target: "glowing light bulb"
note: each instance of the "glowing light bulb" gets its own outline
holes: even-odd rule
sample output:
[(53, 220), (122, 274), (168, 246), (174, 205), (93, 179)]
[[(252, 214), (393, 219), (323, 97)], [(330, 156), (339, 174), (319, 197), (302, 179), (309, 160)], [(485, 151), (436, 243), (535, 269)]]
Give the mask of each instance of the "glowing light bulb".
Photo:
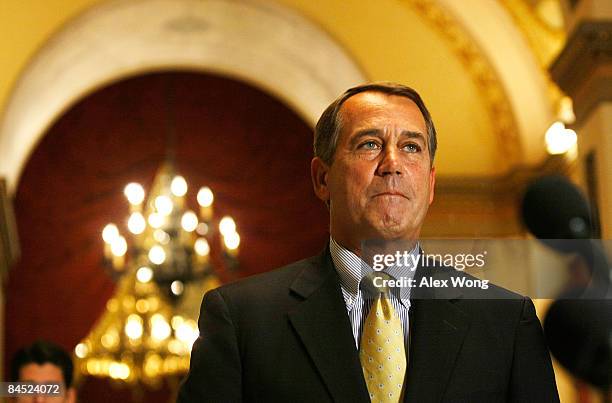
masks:
[(128, 378), (130, 373), (130, 370), (128, 365), (124, 363), (115, 362), (111, 362), (108, 370), (109, 376), (113, 379), (120, 379), (124, 380)]
[(137, 279), (142, 283), (146, 283), (150, 281), (153, 277), (153, 273), (152, 269), (146, 266), (142, 266), (144, 267), (141, 267), (137, 270), (136, 275)]
[(127, 319), (124, 330), (126, 335), (131, 339), (134, 340), (138, 339), (142, 336), (143, 332), (143, 325), (141, 317), (135, 314), (130, 314)]
[(239, 247), (240, 243), (240, 237), (238, 233), (237, 232), (233, 232), (226, 235), (224, 235), (224, 242), (227, 249), (231, 250), (235, 250)]
[(112, 362), (109, 367), (109, 376), (113, 379), (118, 379), (121, 370), (120, 369), (120, 364), (115, 362)]
[(149, 260), (153, 263), (157, 265), (159, 265), (163, 264), (166, 258), (166, 254), (163, 248), (159, 245), (155, 245), (150, 249), (148, 254)]
[(214, 200), (214, 196), (213, 193), (209, 187), (203, 187), (198, 191), (197, 198), (198, 204), (203, 207), (207, 207), (211, 206)]
[(163, 215), (165, 216), (170, 215), (173, 209), (173, 205), (172, 201), (168, 196), (162, 195), (155, 198), (155, 206), (158, 212)]
[(164, 340), (170, 336), (171, 332), (171, 327), (165, 319), (161, 314), (154, 314), (151, 318), (150, 323), (151, 321), (151, 337), (156, 340), (160, 341)]
[(137, 235), (143, 233), (146, 227), (146, 222), (144, 216), (139, 212), (134, 212), (129, 217), (127, 225), (130, 232)]
[(206, 256), (208, 255), (210, 251), (210, 247), (208, 241), (204, 238), (199, 238), (195, 241), (194, 246), (195, 253), (201, 256)]
[(553, 137), (561, 132), (565, 129), (565, 125), (561, 122), (560, 121), (556, 121), (548, 128), (545, 134), (545, 138), (547, 139)]
[(75, 348), (75, 355), (79, 358), (85, 358), (89, 352), (89, 349), (85, 343), (79, 343)]
[(173, 179), (170, 186), (171, 191), (175, 196), (180, 197), (184, 196), (187, 193), (188, 187), (186, 180), (181, 176), (177, 176), (173, 178)]
[(577, 135), (574, 130), (565, 128), (565, 125), (561, 122), (557, 121), (552, 124), (546, 132), (545, 137), (548, 152), (553, 155), (558, 154), (564, 154), (577, 144)]
[(148, 217), (148, 221), (149, 225), (153, 228), (160, 228), (164, 223), (164, 217), (160, 214), (153, 212), (155, 213), (151, 213)]
[(143, 202), (145, 195), (144, 189), (140, 184), (136, 183), (129, 183), (124, 189), (124, 193), (130, 204), (137, 205)]
[(118, 227), (114, 224), (110, 223), (105, 226), (102, 232), (102, 237), (105, 243), (111, 244), (119, 235)]
[(199, 331), (198, 331), (196, 323), (192, 320), (188, 320), (181, 323), (177, 328), (175, 333), (177, 338), (182, 342), (190, 346), (192, 345), (199, 335)]
[(227, 236), (228, 234), (236, 232), (236, 225), (234, 221), (231, 217), (227, 216), (225, 216), (220, 220), (219, 225), (219, 229), (222, 235)]
[(110, 245), (111, 245), (111, 252), (116, 256), (124, 256), (127, 251), (127, 243), (124, 237), (123, 236), (119, 236), (114, 239)]
[(184, 286), (183, 282), (179, 281), (180, 280), (176, 280), (171, 283), (171, 291), (174, 295), (178, 296), (182, 294), (184, 290)]
[(121, 366), (121, 371), (119, 375), (119, 378), (123, 380), (126, 380), (130, 375), (130, 369), (128, 365), (124, 363), (122, 363)]
[(181, 221), (181, 225), (184, 230), (188, 232), (192, 232), (197, 228), (198, 224), (198, 218), (196, 214), (192, 211), (188, 211), (183, 214)]

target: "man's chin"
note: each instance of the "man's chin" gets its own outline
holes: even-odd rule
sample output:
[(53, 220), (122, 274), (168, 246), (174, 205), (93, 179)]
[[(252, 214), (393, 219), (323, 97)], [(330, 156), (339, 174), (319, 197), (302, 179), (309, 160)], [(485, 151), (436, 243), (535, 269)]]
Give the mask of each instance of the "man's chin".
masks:
[(412, 233), (407, 233), (403, 231), (395, 231), (388, 230), (384, 231), (380, 231), (374, 239), (378, 239), (387, 241), (391, 241), (408, 240), (416, 239), (416, 236), (411, 234)]
[(390, 223), (386, 224), (382, 221), (379, 221), (373, 228), (372, 235), (371, 239), (375, 239), (391, 241), (398, 240), (406, 240), (417, 239), (419, 231), (409, 226), (404, 223)]

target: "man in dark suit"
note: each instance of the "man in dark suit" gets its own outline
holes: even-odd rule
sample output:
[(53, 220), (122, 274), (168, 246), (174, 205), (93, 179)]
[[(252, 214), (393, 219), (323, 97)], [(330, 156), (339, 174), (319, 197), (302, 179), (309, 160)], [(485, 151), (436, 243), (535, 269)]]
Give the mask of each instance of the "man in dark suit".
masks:
[[(371, 265), (365, 265), (365, 244), (370, 241), (405, 242), (405, 252), (416, 258), (419, 254), (418, 238), (427, 210), (434, 196), (436, 135), (432, 119), (419, 95), (410, 88), (395, 84), (370, 84), (349, 89), (325, 110), (315, 129), (315, 155), (310, 166), (315, 194), (328, 205), (330, 216), (330, 242), (320, 255), (213, 290), (205, 295), (199, 320), (200, 336), (193, 346), (189, 373), (179, 393), (178, 402), (298, 401), (335, 402), (401, 401), (414, 402), (558, 402), (553, 370), (532, 301), (496, 287), (464, 293), (459, 289), (441, 292), (432, 288), (414, 290), (407, 299), (397, 294), (379, 294), (373, 299), (364, 291)], [(417, 284), (424, 278), (447, 279), (456, 275), (452, 269), (419, 264), (415, 271), (394, 265), (385, 269), (386, 278), (412, 280)]]

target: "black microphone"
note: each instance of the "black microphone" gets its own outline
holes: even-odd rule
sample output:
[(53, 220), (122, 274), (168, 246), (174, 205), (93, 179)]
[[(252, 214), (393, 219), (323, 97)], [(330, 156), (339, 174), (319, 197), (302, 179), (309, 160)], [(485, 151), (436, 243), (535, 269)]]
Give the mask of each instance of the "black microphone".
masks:
[(592, 235), (592, 229), (589, 205), (578, 188), (564, 177), (558, 175), (541, 177), (528, 186), (523, 198), (521, 208), (522, 218), (529, 231), (537, 237), (541, 242), (554, 249), (564, 253), (576, 252), (585, 259), (592, 276), (591, 288), (597, 287), (602, 296), (606, 295), (610, 287), (610, 270), (606, 255), (601, 243), (591, 239)]
[(592, 231), (589, 206), (578, 188), (562, 176), (547, 176), (536, 180), (528, 188), (523, 198), (522, 205), (522, 214), (523, 220), (530, 232), (540, 239), (585, 239), (591, 237)]
[(544, 331), (550, 350), (560, 363), (570, 370), (574, 375), (605, 391), (610, 389), (612, 382), (612, 301), (610, 293), (610, 280), (609, 265), (602, 245), (589, 238), (593, 235), (588, 204), (577, 187), (562, 176), (549, 176), (538, 179), (529, 186), (522, 200), (521, 211), (524, 223), (530, 231), (545, 244), (563, 253), (576, 252), (584, 258), (592, 274), (592, 279), (589, 288), (577, 287), (565, 292), (550, 307), (544, 321)]

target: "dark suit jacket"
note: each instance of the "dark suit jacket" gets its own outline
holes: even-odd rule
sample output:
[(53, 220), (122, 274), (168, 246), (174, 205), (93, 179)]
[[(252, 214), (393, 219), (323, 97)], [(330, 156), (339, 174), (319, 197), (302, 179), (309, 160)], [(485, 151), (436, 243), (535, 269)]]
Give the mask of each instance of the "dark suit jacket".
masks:
[[(178, 402), (289, 402), (370, 402), (337, 274), (327, 249), (320, 255), (210, 291), (204, 296), (199, 322), (201, 336), (193, 345), (190, 371), (179, 393)], [(410, 310), (411, 338), (405, 392), (405, 402), (558, 402), (558, 397), (550, 358), (532, 301), (496, 287), (490, 287), (486, 296), (495, 299), (479, 300), (451, 294), (447, 299), (434, 299), (415, 293)], [(416, 280), (427, 274), (420, 266), (415, 275)]]

